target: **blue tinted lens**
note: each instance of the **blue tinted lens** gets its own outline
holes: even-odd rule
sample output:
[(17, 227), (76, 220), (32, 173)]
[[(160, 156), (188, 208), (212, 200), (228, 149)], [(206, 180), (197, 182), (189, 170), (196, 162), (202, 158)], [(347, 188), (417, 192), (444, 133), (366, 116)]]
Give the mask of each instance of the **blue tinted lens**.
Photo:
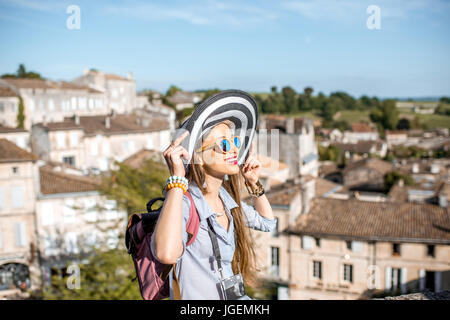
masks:
[(220, 146), (222, 150), (222, 151), (226, 152), (230, 150), (230, 144), (228, 140), (227, 139), (223, 139), (220, 144)]
[(241, 144), (240, 139), (239, 137), (234, 137), (234, 143), (237, 148), (240, 148)]

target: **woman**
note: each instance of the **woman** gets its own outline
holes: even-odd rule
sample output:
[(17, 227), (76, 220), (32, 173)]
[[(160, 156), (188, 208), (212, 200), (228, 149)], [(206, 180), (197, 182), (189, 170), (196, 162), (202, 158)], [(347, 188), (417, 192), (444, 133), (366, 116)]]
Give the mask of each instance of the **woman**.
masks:
[[(225, 120), (213, 126), (202, 138), (201, 144), (197, 145), (186, 174), (182, 157), (189, 159), (189, 153), (180, 144), (188, 134), (187, 132), (177, 138), (163, 153), (172, 176), (186, 177), (188, 181), (188, 189), (193, 199), (200, 218), (200, 227), (196, 238), (192, 245), (186, 246), (187, 240), (186, 223), (189, 216), (190, 202), (182, 187), (173, 187), (166, 191), (166, 198), (152, 238), (152, 252), (159, 261), (165, 264), (175, 264), (175, 272), (178, 280), (181, 299), (231, 299), (224, 291), (225, 280), (241, 272), (246, 284), (255, 284), (255, 254), (249, 228), (269, 232), (274, 228), (276, 223), (269, 203), (265, 195), (260, 192), (254, 197), (254, 207), (241, 202), (239, 194), (239, 181), (243, 177), (252, 191), (262, 187), (258, 181), (261, 165), (251, 151), (244, 164), (240, 167), (237, 162), (241, 141), (234, 133), (232, 123)], [(213, 248), (211, 235), (216, 238), (221, 259), (222, 273), (218, 269), (217, 256)], [(173, 299), (172, 277), (171, 273), (171, 298)], [(241, 299), (250, 299), (244, 295)]]

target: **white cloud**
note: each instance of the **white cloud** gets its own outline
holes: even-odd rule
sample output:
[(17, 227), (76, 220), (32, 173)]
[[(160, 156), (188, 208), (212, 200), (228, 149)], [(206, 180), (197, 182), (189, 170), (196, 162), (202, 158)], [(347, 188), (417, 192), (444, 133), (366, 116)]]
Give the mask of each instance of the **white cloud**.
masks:
[(273, 20), (277, 18), (277, 14), (273, 12), (254, 5), (239, 4), (231, 2), (223, 2), (211, 0), (207, 1), (187, 2), (181, 2), (174, 4), (169, 4), (167, 1), (161, 4), (138, 2), (132, 2), (125, 5), (108, 5), (105, 9), (107, 13), (126, 16), (146, 20), (180, 20), (195, 25), (215, 25), (220, 24), (224, 25), (239, 26), (251, 24), (263, 23), (269, 20)]

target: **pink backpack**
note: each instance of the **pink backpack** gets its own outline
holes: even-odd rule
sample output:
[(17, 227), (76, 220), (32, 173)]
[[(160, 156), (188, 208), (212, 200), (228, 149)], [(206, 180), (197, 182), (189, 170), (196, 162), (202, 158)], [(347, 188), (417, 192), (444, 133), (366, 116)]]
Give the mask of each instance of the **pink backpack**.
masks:
[[(131, 254), (134, 264), (142, 298), (145, 300), (160, 300), (170, 297), (169, 277), (168, 276), (175, 264), (171, 265), (162, 264), (151, 254), (151, 237), (162, 207), (152, 211), (151, 206), (158, 200), (164, 201), (164, 198), (153, 198), (147, 205), (147, 213), (139, 214), (134, 214), (130, 216), (125, 235), (126, 246), (129, 254)], [(192, 198), (188, 190), (186, 193), (191, 202), (189, 217), (186, 227), (188, 238), (187, 246), (191, 244), (195, 241), (199, 228), (199, 217)], [(180, 292), (177, 278), (174, 272), (173, 283), (173, 294), (175, 299), (180, 299)]]

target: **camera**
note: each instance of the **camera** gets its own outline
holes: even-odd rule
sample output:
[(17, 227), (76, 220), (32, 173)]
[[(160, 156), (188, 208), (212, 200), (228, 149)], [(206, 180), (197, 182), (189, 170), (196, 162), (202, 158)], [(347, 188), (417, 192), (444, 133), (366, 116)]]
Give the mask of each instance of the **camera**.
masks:
[(221, 284), (224, 294), (226, 300), (236, 300), (244, 296), (245, 296), (245, 289), (243, 279), (241, 274), (239, 273), (221, 281)]

